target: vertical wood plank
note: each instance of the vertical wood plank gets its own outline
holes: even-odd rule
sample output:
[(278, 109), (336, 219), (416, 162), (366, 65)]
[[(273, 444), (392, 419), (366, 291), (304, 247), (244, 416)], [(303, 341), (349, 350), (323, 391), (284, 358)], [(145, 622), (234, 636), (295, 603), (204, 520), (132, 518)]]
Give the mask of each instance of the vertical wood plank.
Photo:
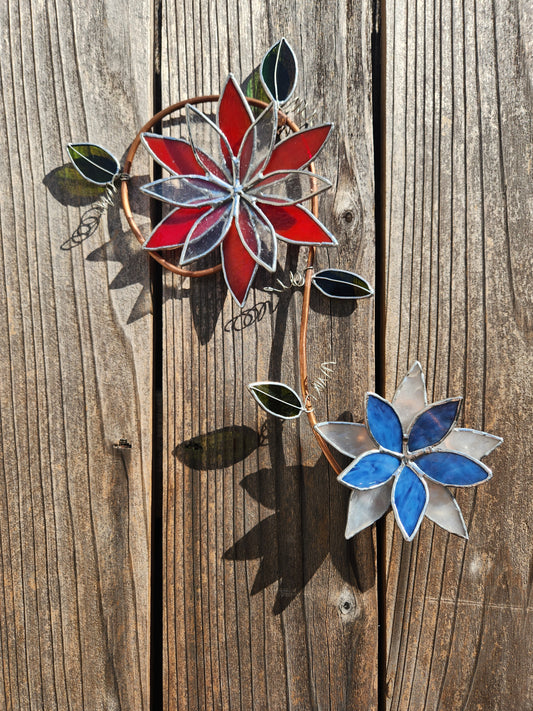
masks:
[(532, 158), (531, 87), (531, 8), (519, 0), (499, 2), (455, 1), (402, 3), (386, 2), (386, 233), (388, 257), (386, 356), (387, 393), (389, 397), (411, 362), (419, 358), (427, 374), (429, 400), (465, 393), (464, 425), (502, 435), (505, 443), (489, 458), (495, 477), (480, 489), (459, 491), (457, 496), (471, 536), (467, 544), (426, 520), (413, 544), (403, 543), (389, 516), (387, 590), (388, 710), (530, 708), (533, 703), (533, 667), (529, 650), (533, 629), (531, 599), (531, 530), (533, 491), (529, 469), (532, 405), (531, 370), (533, 366), (532, 334), (531, 163)]
[[(149, 580), (151, 428), (151, 326), (147, 265), (120, 217), (117, 200), (98, 220), (86, 188), (67, 167), (66, 143), (71, 140), (101, 142), (120, 158), (151, 104), (151, 6), (143, 0), (134, 0), (121, 8), (107, 1), (90, 4), (24, 0), (1, 3), (0, 124), (3, 137), (0, 158), (4, 183), (0, 199), (0, 345), (0, 450), (0, 705), (2, 709), (136, 710), (149, 708)], [(132, 443), (131, 451), (112, 448), (121, 437)]]
[[(373, 709), (376, 703), (377, 621), (374, 546), (371, 534), (359, 537), (354, 548), (343, 539), (348, 494), (338, 485), (321, 456), (305, 421), (280, 424), (260, 412), (246, 390), (247, 383), (271, 378), (298, 387), (297, 350), (301, 292), (270, 295), (261, 288), (274, 282), (268, 274), (259, 274), (242, 314), (232, 303), (220, 275), (200, 280), (183, 280), (166, 273), (164, 277), (164, 445), (164, 709)], [(229, 70), (241, 81), (257, 66), (267, 48), (284, 34), (300, 58), (300, 76), (297, 92), (317, 114), (314, 123), (331, 120), (336, 124), (335, 135), (321, 155), (317, 167), (337, 188), (321, 200), (321, 218), (337, 234), (341, 246), (337, 252), (318, 251), (318, 269), (334, 263), (374, 279), (373, 176), (370, 58), (372, 7), (366, 2), (205, 2), (187, 0), (163, 3), (162, 88), (163, 106), (187, 97), (218, 92)], [(359, 420), (364, 390), (373, 384), (373, 305), (370, 300), (354, 308), (322, 301), (314, 294), (309, 338), (310, 378), (317, 378), (321, 361), (337, 360), (336, 376), (316, 408), (321, 419), (337, 419), (350, 413)], [(278, 274), (283, 279), (305, 265), (306, 254), (282, 246)], [(179, 124), (162, 126), (178, 136)]]

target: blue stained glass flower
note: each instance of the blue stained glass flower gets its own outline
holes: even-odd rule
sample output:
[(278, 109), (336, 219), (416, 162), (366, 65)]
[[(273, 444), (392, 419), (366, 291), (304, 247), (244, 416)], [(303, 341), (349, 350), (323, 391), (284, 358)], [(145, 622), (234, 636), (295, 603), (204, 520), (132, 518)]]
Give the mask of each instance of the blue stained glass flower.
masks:
[(346, 539), (351, 537), (376, 521), (392, 506), (396, 520), (404, 538), (409, 541), (414, 538), (425, 516), (449, 532), (468, 538), (464, 520), (456, 500), (446, 486), (461, 487), (474, 486), (490, 479), (493, 473), (481, 460), (502, 442), (501, 438), (484, 432), (456, 427), (462, 398), (451, 398), (428, 405), (424, 378), (420, 364), (416, 362), (401, 383), (391, 403), (371, 392), (366, 395), (365, 425), (343, 422), (322, 422), (315, 427), (323, 439), (344, 454), (354, 459), (337, 479), (352, 490), (349, 506)]

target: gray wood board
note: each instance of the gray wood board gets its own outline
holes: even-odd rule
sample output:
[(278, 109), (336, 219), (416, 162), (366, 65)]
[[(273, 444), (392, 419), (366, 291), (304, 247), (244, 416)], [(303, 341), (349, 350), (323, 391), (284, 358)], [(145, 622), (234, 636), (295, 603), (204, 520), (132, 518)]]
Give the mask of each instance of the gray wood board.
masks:
[[(164, 537), (164, 709), (356, 709), (376, 707), (377, 619), (374, 549), (371, 533), (362, 537), (354, 550), (343, 539), (348, 492), (336, 482), (321, 455), (306, 421), (279, 424), (259, 410), (245, 387), (255, 380), (280, 380), (299, 390), (297, 360), (301, 291), (272, 294), (261, 290), (275, 280), (265, 271), (259, 273), (242, 314), (232, 303), (220, 275), (196, 281), (164, 274)], [(373, 282), (374, 260), (372, 126), (370, 72), (371, 7), (364, 3), (239, 3), (233, 0), (227, 3), (164, 3), (161, 80), (164, 106), (187, 97), (218, 92), (229, 70), (242, 82), (274, 41), (286, 35), (301, 62), (297, 94), (307, 102), (306, 113), (318, 112), (313, 122), (335, 121), (335, 134), (317, 161), (318, 171), (332, 180), (336, 190), (320, 198), (321, 217), (339, 238), (339, 250), (318, 249), (317, 267), (336, 265), (357, 271)], [(322, 361), (337, 360), (334, 378), (316, 406), (318, 418), (362, 417), (363, 390), (373, 383), (373, 302), (369, 299), (356, 308), (327, 301), (313, 295), (309, 336), (310, 380), (318, 378)], [(277, 276), (288, 283), (289, 272), (304, 268), (307, 250), (281, 249)], [(177, 133), (179, 126), (163, 126)]]
[[(2, 360), (0, 364), (0, 704), (3, 709), (149, 709), (149, 569), (151, 440), (151, 317), (147, 263), (121, 217), (117, 200), (101, 216), (89, 207), (96, 196), (67, 164), (66, 143), (72, 140), (100, 142), (121, 158), (151, 103), (150, 5), (139, 0), (120, 8), (115, 4), (32, 2), (2, 2), (0, 18), (2, 29), (0, 126), (4, 138), (0, 155), (4, 185), (1, 196), (0, 309)], [(133, 449), (123, 452), (112, 447), (121, 438), (127, 438)]]
[(531, 524), (533, 492), (529, 462), (532, 398), (531, 183), (532, 138), (531, 109), (531, 7), (522, 2), (465, 3), (448, 1), (441, 3), (386, 3), (386, 179), (387, 299), (386, 368), (388, 397), (414, 359), (420, 360), (427, 375), (429, 401), (464, 394), (463, 425), (501, 435), (505, 443), (487, 459), (495, 478), (475, 490), (461, 490), (456, 493), (471, 537), (467, 544), (425, 520), (416, 541), (407, 545), (389, 524), (387, 578), (388, 710), (532, 708), (533, 702), (531, 575)]

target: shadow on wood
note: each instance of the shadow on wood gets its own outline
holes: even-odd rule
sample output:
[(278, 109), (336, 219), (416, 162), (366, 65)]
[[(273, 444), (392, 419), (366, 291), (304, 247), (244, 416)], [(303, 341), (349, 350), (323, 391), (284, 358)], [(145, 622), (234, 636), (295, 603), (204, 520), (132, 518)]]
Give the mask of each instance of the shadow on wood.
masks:
[(201, 434), (183, 442), (174, 449), (173, 453), (179, 460), (192, 469), (204, 471), (229, 467), (244, 459), (263, 443), (261, 435), (249, 427), (232, 425), (205, 434)]
[[(250, 592), (253, 596), (278, 580), (278, 590), (273, 609), (274, 615), (283, 612), (312, 578), (329, 554), (335, 567), (349, 585), (353, 585), (354, 573), (362, 593), (374, 586), (374, 577), (362, 574), (363, 570), (373, 570), (374, 566), (368, 566), (368, 552), (372, 550), (370, 533), (361, 534), (364, 541), (353, 547), (349, 541), (344, 546), (331, 539), (329, 513), (323, 502), (330, 496), (329, 483), (324, 476), (325, 460), (322, 456), (313, 467), (290, 467), (260, 470), (245, 477), (239, 484), (247, 493), (264, 507), (274, 510), (273, 514), (263, 519), (223, 554), (226, 560), (252, 560), (261, 558), (261, 562)], [(292, 501), (284, 493), (289, 489), (298, 491), (298, 501)], [(338, 495), (347, 500), (348, 491), (339, 486)]]

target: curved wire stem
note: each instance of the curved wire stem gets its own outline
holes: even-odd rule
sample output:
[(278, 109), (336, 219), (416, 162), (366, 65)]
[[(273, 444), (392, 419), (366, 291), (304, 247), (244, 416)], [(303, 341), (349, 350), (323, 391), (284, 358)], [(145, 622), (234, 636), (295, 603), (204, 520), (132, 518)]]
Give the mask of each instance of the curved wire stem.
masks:
[[(303, 294), (302, 311), (300, 327), (299, 348), (299, 357), (300, 385), (308, 419), (314, 435), (321, 450), (331, 466), (337, 475), (341, 473), (342, 469), (329, 448), (315, 428), (317, 421), (314, 410), (311, 406), (311, 397), (308, 380), (307, 359), (307, 337), (309, 314), (310, 298), (316, 248), (310, 246), (305, 274), (305, 281)], [(317, 217), (318, 209), (316, 195), (313, 199), (312, 208), (313, 214)]]

